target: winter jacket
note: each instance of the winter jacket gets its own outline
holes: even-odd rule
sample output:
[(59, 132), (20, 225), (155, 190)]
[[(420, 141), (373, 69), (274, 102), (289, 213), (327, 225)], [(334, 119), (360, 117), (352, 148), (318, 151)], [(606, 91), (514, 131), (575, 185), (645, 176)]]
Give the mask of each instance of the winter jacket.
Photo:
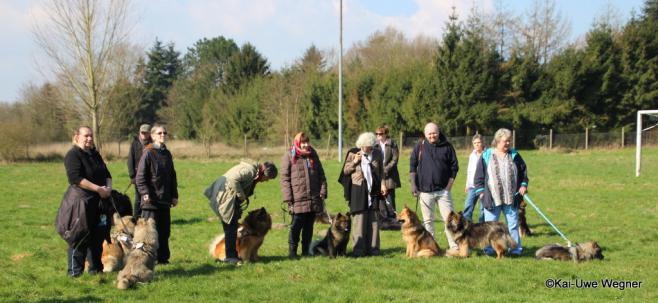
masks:
[(70, 246), (74, 246), (79, 243), (89, 238), (90, 227), (94, 226), (98, 223), (99, 217), (99, 206), (100, 198), (98, 195), (82, 189), (76, 185), (70, 185), (65, 193), (60, 205), (55, 222), (57, 232)]
[[(111, 179), (112, 177), (101, 156), (95, 149), (89, 151), (85, 151), (79, 147), (74, 145), (65, 155), (64, 164), (66, 171), (69, 184), (74, 185), (79, 185), (83, 178), (99, 186), (103, 186), (107, 185), (107, 179)], [(95, 192), (89, 192), (95, 194)]]
[[(401, 183), (397, 166), (399, 157), (399, 151), (398, 146), (389, 139), (385, 143), (384, 153), (384, 157), (383, 161), (384, 169), (383, 181), (387, 189), (393, 189), (401, 187)], [(374, 152), (381, 153), (382, 151), (379, 142), (374, 146)]]
[(306, 158), (299, 157), (294, 165), (291, 158), (291, 153), (287, 152), (282, 158), (280, 178), (281, 189), (283, 197), (283, 201), (287, 202), (293, 213), (297, 214), (323, 211), (322, 202), (327, 196), (327, 184), (323, 168), (316, 151), (311, 148), (311, 154)]
[(416, 178), (415, 183), (420, 192), (433, 192), (445, 189), (447, 186), (450, 178), (455, 179), (459, 168), (458, 162), (455, 150), (444, 135), (440, 132), (438, 143), (432, 144), (424, 139), (415, 146), (410, 158), (410, 173), (415, 174)]
[[(355, 163), (353, 161), (355, 154), (360, 150), (357, 148), (353, 148), (348, 153), (346, 157), (339, 182), (348, 187), (346, 190), (346, 196), (350, 195), (348, 201), (351, 213), (357, 213), (365, 211), (371, 208), (376, 208), (381, 197), (381, 179), (383, 175), (383, 166), (381, 157), (381, 153), (377, 153), (373, 152), (370, 167), (372, 174), (372, 185), (369, 192), (367, 183), (361, 167), (361, 162)], [(372, 204), (368, 206), (368, 196), (370, 196)]]
[(140, 141), (138, 136), (135, 136), (130, 148), (128, 156), (128, 163), (127, 161), (129, 176), (133, 182), (137, 172), (137, 168), (143, 152), (145, 145)]
[[(477, 165), (474, 181), (475, 193), (477, 195), (484, 192), (484, 196), (481, 200), (482, 205), (489, 210), (493, 209), (495, 205), (491, 192), (490, 192), (488, 183), (489, 177), (487, 173), (487, 166), (494, 152), (494, 148), (487, 148), (483, 153)], [(527, 176), (527, 169), (524, 161), (518, 152), (514, 149), (511, 149), (507, 152), (510, 153), (513, 161), (517, 168), (517, 180), (516, 189), (517, 193), (521, 186), (527, 187), (529, 180)], [(518, 207), (523, 199), (522, 195), (516, 195), (514, 199), (514, 207)]]
[(219, 177), (205, 190), (204, 194), (209, 200), (211, 209), (222, 219), (222, 221), (227, 223), (231, 222), (235, 212), (236, 199), (243, 201), (253, 194), (255, 185), (254, 181), (258, 173), (258, 163), (250, 159), (246, 159), (230, 169), (223, 175)]
[(178, 199), (177, 182), (176, 174), (171, 153), (163, 146), (157, 149), (149, 144), (144, 150), (139, 163), (135, 180), (137, 189), (139, 193), (142, 197), (148, 193), (150, 202), (141, 201), (141, 208), (144, 210), (154, 210), (160, 208), (170, 208), (173, 198)]

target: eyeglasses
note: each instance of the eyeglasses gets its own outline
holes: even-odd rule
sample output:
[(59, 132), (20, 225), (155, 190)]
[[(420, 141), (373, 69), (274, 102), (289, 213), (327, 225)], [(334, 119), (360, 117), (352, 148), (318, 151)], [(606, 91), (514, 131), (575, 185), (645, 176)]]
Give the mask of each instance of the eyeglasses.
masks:
[(383, 133), (376, 133), (377, 136), (382, 136), (386, 134)]
[(167, 135), (167, 132), (158, 132), (155, 134), (162, 135)]

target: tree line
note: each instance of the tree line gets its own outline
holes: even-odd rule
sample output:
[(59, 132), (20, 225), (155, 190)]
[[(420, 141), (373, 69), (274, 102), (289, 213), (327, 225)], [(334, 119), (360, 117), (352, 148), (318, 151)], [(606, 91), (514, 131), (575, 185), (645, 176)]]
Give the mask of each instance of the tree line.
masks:
[[(517, 16), (498, 7), (493, 14), (483, 14), (474, 9), (463, 19), (453, 9), (440, 40), (421, 36), (410, 39), (394, 28), (379, 31), (348, 49), (344, 56), (344, 136), (348, 138), (381, 125), (388, 125), (394, 133), (419, 134), (427, 121), (436, 121), (444, 133), (453, 136), (492, 133), (499, 127), (522, 129), (525, 137), (517, 138), (517, 146), (532, 147), (534, 134), (544, 133), (550, 128), (557, 132), (580, 132), (585, 128), (611, 130), (633, 125), (636, 110), (658, 108), (658, 0), (647, 0), (641, 10), (623, 24), (616, 23), (613, 10), (595, 20), (586, 35), (577, 41), (568, 41), (568, 23), (561, 17), (553, 1), (537, 2), (526, 14)], [(125, 140), (142, 123), (165, 122), (176, 138), (195, 140), (206, 144), (219, 141), (239, 145), (244, 137), (265, 142), (287, 144), (294, 133), (303, 129), (313, 139), (337, 137), (338, 83), (336, 52), (320, 50), (312, 44), (293, 64), (272, 71), (267, 59), (250, 43), (239, 45), (226, 36), (200, 39), (183, 53), (176, 51), (174, 44), (156, 40), (144, 55), (125, 45), (121, 46), (127, 58), (137, 58), (117, 77), (113, 77), (102, 112), (101, 135), (103, 140)], [(2, 129), (12, 129), (4, 141), (13, 140), (16, 145), (68, 140), (72, 126), (91, 121), (62, 81), (26, 87), (21, 102), (0, 107)], [(35, 132), (27, 139), (21, 136), (25, 132)]]

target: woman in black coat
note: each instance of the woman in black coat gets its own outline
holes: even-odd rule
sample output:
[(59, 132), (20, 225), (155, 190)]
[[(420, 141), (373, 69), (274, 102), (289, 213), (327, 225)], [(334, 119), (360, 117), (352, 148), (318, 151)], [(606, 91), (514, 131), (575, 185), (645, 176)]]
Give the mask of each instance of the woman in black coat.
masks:
[[(70, 185), (64, 197), (63, 206), (68, 201), (69, 205), (74, 205), (69, 211), (81, 209), (85, 216), (83, 224), (86, 224), (86, 231), (79, 232), (77, 236), (71, 236), (71, 232), (77, 229), (74, 223), (67, 228), (69, 232), (63, 236), (68, 243), (68, 261), (67, 274), (72, 277), (79, 277), (84, 270), (86, 256), (89, 262), (88, 273), (94, 274), (102, 271), (101, 255), (102, 251), (102, 244), (109, 227), (109, 219), (106, 215), (101, 213), (101, 198), (109, 198), (111, 193), (112, 178), (101, 156), (95, 149), (92, 130), (88, 127), (82, 126), (75, 131), (73, 139), (74, 146), (67, 152), (64, 162), (68, 180)], [(58, 214), (58, 229), (63, 222), (59, 222), (62, 214)], [(75, 214), (69, 212), (68, 217), (75, 220)]]
[(141, 197), (142, 218), (154, 218), (156, 222), (156, 228), (158, 232), (158, 237), (159, 245), (157, 257), (159, 264), (168, 264), (170, 256), (169, 243), (171, 219), (170, 212), (170, 207), (175, 207), (178, 203), (177, 178), (172, 155), (166, 147), (165, 144), (167, 132), (164, 126), (160, 125), (155, 125), (151, 130), (151, 135), (153, 142), (145, 148), (139, 163), (135, 180), (137, 189)]

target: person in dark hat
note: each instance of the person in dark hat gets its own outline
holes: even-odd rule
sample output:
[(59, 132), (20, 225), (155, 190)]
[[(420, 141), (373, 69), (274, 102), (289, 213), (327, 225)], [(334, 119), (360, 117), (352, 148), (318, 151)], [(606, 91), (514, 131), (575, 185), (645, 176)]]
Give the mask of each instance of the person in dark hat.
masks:
[[(135, 184), (135, 178), (140, 158), (145, 147), (152, 141), (151, 134), (151, 126), (148, 124), (142, 124), (139, 129), (139, 134), (135, 136), (130, 149), (128, 157), (128, 167), (129, 175), (132, 184)], [(133, 217), (138, 218), (141, 214), (141, 206), (140, 208), (141, 199), (140, 194), (135, 186), (134, 212)]]

